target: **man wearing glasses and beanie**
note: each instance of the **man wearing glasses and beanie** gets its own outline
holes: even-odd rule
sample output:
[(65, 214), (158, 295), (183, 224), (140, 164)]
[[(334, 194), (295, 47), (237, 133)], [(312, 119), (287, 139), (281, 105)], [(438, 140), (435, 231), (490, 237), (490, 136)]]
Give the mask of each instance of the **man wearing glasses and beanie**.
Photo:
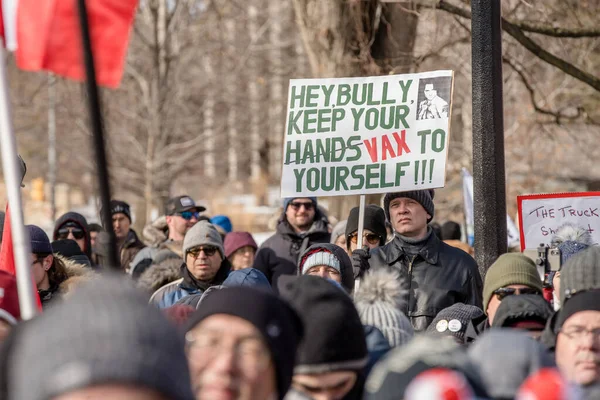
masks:
[(299, 256), (310, 246), (317, 243), (329, 243), (330, 237), (327, 220), (317, 207), (317, 200), (314, 196), (309, 198), (285, 198), (283, 208), (283, 212), (278, 222), (276, 233), (262, 244), (256, 256), (253, 267), (263, 272), (271, 284), (273, 288), (277, 288), (277, 281), (280, 275), (296, 275)]
[(536, 267), (533, 261), (529, 258), (520, 253), (507, 253), (501, 255), (490, 267), (486, 274), (483, 292), (483, 309), (487, 317), (483, 317), (470, 322), (465, 335), (465, 340), (469, 342), (473, 341), (492, 325), (497, 311), (503, 299), (508, 296), (530, 294), (542, 296), (542, 292), (543, 284)]
[(353, 252), (353, 268), (362, 272), (371, 268), (389, 268), (399, 273), (402, 287), (405, 291), (405, 305), (403, 311), (409, 318), (416, 332), (425, 331), (438, 312), (456, 303), (464, 303), (481, 307), (481, 278), (475, 260), (463, 251), (445, 244), (432, 232), (432, 228), (428, 225), (434, 215), (434, 190), (423, 190), (389, 193), (384, 196), (384, 211), (394, 230), (394, 239), (385, 245), (367, 252), (360, 248)]
[(161, 308), (166, 308), (173, 305), (182, 298), (190, 295), (202, 293), (212, 286), (221, 285), (228, 275), (230, 270), (230, 263), (224, 255), (223, 243), (220, 234), (213, 225), (206, 221), (200, 221), (187, 231), (183, 241), (183, 248), (184, 264), (180, 267), (181, 278), (164, 286), (156, 291), (149, 301)]

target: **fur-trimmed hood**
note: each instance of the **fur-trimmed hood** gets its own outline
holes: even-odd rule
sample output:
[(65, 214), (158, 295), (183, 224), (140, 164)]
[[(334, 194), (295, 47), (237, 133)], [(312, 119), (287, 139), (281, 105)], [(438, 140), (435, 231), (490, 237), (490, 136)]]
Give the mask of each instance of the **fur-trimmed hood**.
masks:
[(142, 234), (144, 244), (151, 247), (156, 247), (167, 240), (168, 236), (168, 229), (166, 220), (166, 216), (161, 216), (151, 223), (146, 225), (143, 229)]
[(137, 282), (138, 286), (149, 293), (153, 293), (165, 285), (181, 278), (180, 271), (182, 260), (179, 258), (168, 258), (156, 264), (153, 264), (141, 274)]
[(90, 268), (74, 261), (55, 254), (54, 257), (55, 257), (62, 261), (65, 266), (68, 278), (59, 284), (59, 291), (63, 298), (68, 298), (76, 287), (100, 276)]

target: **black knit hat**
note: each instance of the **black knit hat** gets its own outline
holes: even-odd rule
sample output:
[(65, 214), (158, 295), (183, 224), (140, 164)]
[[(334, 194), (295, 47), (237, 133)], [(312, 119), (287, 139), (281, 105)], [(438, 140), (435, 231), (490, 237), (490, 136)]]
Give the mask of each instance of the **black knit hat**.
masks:
[(351, 298), (342, 290), (327, 280), (316, 276), (305, 275), (297, 277), (289, 276), (282, 276), (279, 280), (279, 294), (295, 308), (304, 323), (305, 331), (304, 339), (298, 349), (296, 362), (295, 373), (302, 374), (320, 373), (344, 370), (360, 371), (368, 363), (368, 356), (363, 327), (357, 311)]
[(500, 304), (495, 314), (492, 327), (512, 327), (516, 324), (522, 322), (536, 322), (545, 325), (547, 321), (553, 313), (551, 306), (541, 295), (529, 294), (530, 295), (507, 296)]
[(215, 291), (203, 299), (201, 308), (190, 316), (187, 325), (186, 331), (190, 330), (199, 323), (210, 316), (218, 314), (226, 314), (241, 318), (249, 322), (259, 330), (264, 338), (270, 350), (274, 364), (277, 381), (278, 397), (283, 399), (291, 384), (293, 374), (296, 351), (304, 332), (302, 322), (292, 307), (272, 293), (248, 287), (231, 287)]
[(387, 193), (384, 198), (384, 209), (387, 219), (390, 220), (390, 215), (389, 208), (390, 202), (394, 199), (402, 197), (410, 198), (416, 201), (423, 206), (426, 211), (431, 217), (427, 221), (428, 223), (433, 219), (435, 210), (433, 201), (435, 193), (433, 189), (426, 189), (424, 190), (419, 190), (403, 192)]
[(131, 216), (130, 205), (127, 203), (123, 201), (115, 200), (111, 200), (110, 203), (110, 209), (111, 215), (118, 214), (116, 213), (121, 213), (125, 215), (129, 220), (130, 222), (132, 221)]
[(37, 254), (50, 254), (53, 252), (50, 241), (46, 233), (39, 227), (35, 225), (26, 225), (26, 229), (27, 229), (30, 240), (31, 249), (32, 253)]
[(427, 329), (427, 333), (436, 336), (454, 336), (460, 344), (464, 342), (464, 337), (467, 327), (472, 320), (481, 316), (484, 315), (483, 311), (478, 307), (472, 305), (461, 303), (455, 303), (455, 304), (440, 311), (434, 319)]
[(563, 304), (556, 317), (555, 332), (557, 333), (565, 322), (572, 316), (577, 313), (583, 311), (600, 311), (600, 289), (593, 290), (588, 290), (577, 293), (571, 297)]
[(54, 398), (76, 390), (109, 383), (132, 385), (152, 390), (161, 394), (166, 398), (176, 400), (190, 400), (194, 398), (190, 385), (190, 378), (183, 337), (158, 309), (148, 305), (148, 298), (120, 276), (108, 278), (99, 278), (76, 289), (72, 296), (63, 303), (45, 310), (43, 314), (27, 323), (13, 344), (9, 362), (9, 399), (38, 400)]
[[(381, 238), (380, 243), (381, 246), (385, 244), (387, 233), (385, 224), (386, 216), (384, 210), (379, 206), (370, 204), (370, 205), (365, 206), (364, 219), (364, 229), (368, 229), (376, 234)], [(358, 230), (359, 214), (359, 207), (355, 207), (350, 212), (347, 222), (345, 231), (346, 239), (351, 234)]]

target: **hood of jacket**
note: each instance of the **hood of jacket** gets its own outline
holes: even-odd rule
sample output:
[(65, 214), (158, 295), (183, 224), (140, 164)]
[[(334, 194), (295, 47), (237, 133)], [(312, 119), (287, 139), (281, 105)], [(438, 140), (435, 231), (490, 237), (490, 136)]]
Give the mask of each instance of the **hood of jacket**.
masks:
[(85, 250), (84, 252), (88, 259), (91, 259), (91, 242), (88, 224), (84, 216), (78, 213), (74, 212), (68, 212), (57, 219), (54, 227), (53, 234), (53, 241), (58, 240), (58, 230), (65, 224), (69, 222), (73, 222), (81, 227), (85, 234)]
[(551, 316), (553, 312), (548, 302), (541, 295), (519, 295), (517, 296), (507, 296), (501, 303), (496, 312), (492, 326), (495, 327), (510, 327), (511, 323), (524, 320), (537, 320), (545, 325), (547, 321)]
[(337, 245), (328, 243), (317, 243), (319, 244), (314, 244), (307, 248), (299, 257), (298, 262), (297, 274), (301, 275), (302, 264), (306, 255), (316, 250), (322, 249), (331, 253), (340, 261), (341, 273), (341, 285), (348, 293), (352, 293), (354, 289), (355, 283), (352, 262), (346, 251)]
[(154, 263), (141, 274), (137, 282), (137, 286), (150, 293), (153, 293), (165, 285), (181, 278), (181, 269), (182, 259), (175, 257), (167, 258), (158, 263)]
[(60, 283), (58, 289), (63, 298), (67, 298), (72, 295), (73, 291), (78, 286), (98, 277), (98, 274), (88, 267), (74, 260), (65, 258), (58, 255), (54, 255), (62, 261), (65, 267), (68, 278), (64, 281)]
[(543, 344), (533, 340), (525, 333), (514, 329), (494, 328), (487, 332), (469, 348), (468, 353), (470, 360), (477, 368), (491, 398), (502, 400), (507, 399), (513, 399), (516, 395), (519, 388), (528, 377), (542, 368), (555, 368), (555, 363)]
[(245, 286), (266, 289), (270, 291), (271, 290), (271, 286), (267, 278), (262, 272), (257, 269), (253, 268), (247, 268), (245, 269), (231, 271), (226, 279), (224, 280), (222, 285), (226, 287)]
[(161, 216), (144, 227), (142, 233), (144, 245), (145, 244), (150, 247), (156, 247), (167, 240), (168, 236), (168, 229), (166, 221), (166, 216)]

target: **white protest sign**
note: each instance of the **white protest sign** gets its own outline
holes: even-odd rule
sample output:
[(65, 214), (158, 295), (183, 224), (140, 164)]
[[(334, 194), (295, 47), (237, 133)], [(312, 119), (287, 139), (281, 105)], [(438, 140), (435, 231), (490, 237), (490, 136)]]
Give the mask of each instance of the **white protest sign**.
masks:
[(566, 223), (571, 223), (581, 227), (590, 232), (594, 243), (600, 243), (600, 192), (581, 192), (577, 193), (544, 194), (517, 196), (518, 205), (521, 241), (521, 249), (537, 247), (541, 244), (550, 244), (553, 236), (559, 227)]
[(281, 191), (282, 197), (350, 195), (444, 187), (448, 147), (453, 83), (453, 71), (435, 71), (426, 73), (353, 78), (290, 80), (285, 134)]

